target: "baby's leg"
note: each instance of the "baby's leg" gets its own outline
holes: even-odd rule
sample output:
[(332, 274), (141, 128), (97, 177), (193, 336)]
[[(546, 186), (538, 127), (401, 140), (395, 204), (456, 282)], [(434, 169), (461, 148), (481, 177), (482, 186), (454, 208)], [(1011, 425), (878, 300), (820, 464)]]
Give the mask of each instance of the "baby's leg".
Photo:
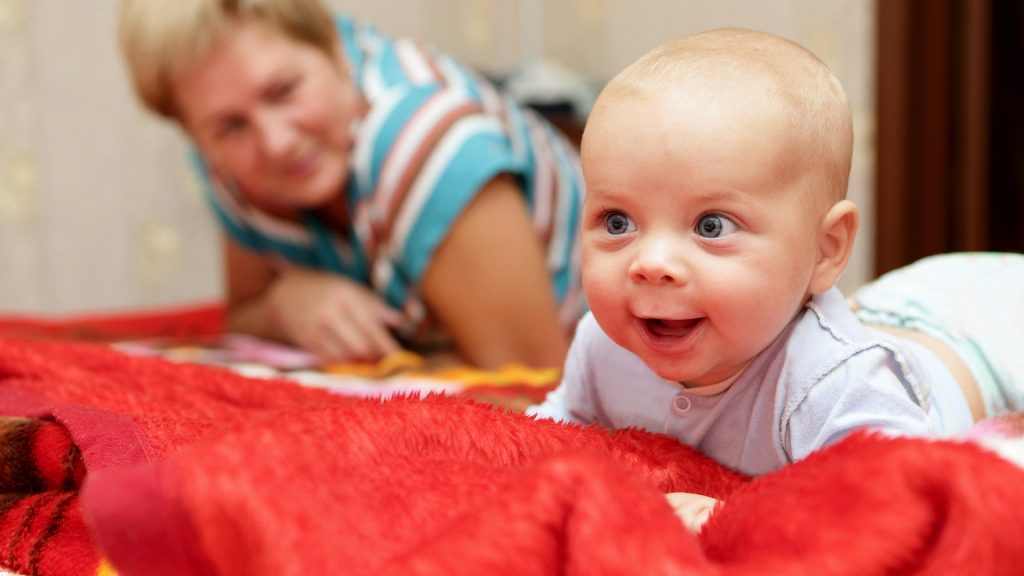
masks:
[[(916, 332), (918, 341), (932, 349), (950, 368), (959, 381), (966, 375), (975, 385), (986, 415), (1024, 410), (1024, 270), (1024, 254), (969, 253), (934, 256), (889, 273), (856, 291), (852, 297), (858, 317), (865, 323), (886, 327), (904, 337)], [(961, 382), (969, 402), (972, 387)]]

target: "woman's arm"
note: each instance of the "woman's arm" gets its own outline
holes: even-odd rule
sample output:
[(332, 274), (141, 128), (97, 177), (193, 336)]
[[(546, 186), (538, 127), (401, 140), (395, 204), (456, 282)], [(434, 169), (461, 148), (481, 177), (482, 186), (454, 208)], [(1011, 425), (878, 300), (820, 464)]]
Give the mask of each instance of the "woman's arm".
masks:
[(388, 329), (402, 323), (401, 313), (390, 308), (370, 290), (344, 277), (325, 272), (295, 267), (278, 274), (263, 258), (225, 238), (225, 268), (227, 279), (228, 326), (231, 330), (291, 343), (312, 353), (325, 362), (340, 362), (354, 360), (376, 360), (400, 348)]
[(288, 340), (276, 322), (272, 322), (265, 296), (277, 275), (270, 265), (260, 256), (239, 246), (228, 237), (223, 236), (221, 241), (222, 245), (226, 295), (227, 321), (227, 328), (232, 331), (241, 332), (255, 336), (282, 341)]
[(513, 362), (538, 367), (561, 367), (568, 345), (568, 333), (559, 324), (557, 307), (546, 266), (542, 247), (530, 221), (523, 195), (512, 176), (502, 175), (490, 181), (460, 216), (436, 252), (424, 275), (422, 286), (424, 301), (441, 322), (464, 358), (475, 365), (490, 368)]

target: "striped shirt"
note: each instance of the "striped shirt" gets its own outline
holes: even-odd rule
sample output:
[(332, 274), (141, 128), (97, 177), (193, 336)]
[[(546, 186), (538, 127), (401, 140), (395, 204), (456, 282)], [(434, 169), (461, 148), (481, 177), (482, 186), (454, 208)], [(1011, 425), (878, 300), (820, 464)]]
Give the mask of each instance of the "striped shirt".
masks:
[(367, 24), (339, 15), (335, 23), (354, 82), (369, 104), (369, 111), (357, 130), (346, 197), (353, 224), (344, 236), (330, 230), (310, 213), (299, 224), (262, 211), (247, 201), (231, 180), (212, 174), (197, 155), (197, 168), (207, 183), (207, 196), (226, 232), (241, 245), (280, 261), (336, 272), (368, 285), (390, 305), (405, 312), (409, 323), (402, 331), (407, 335), (420, 331), (426, 312), (420, 296), (421, 281), (434, 252), (465, 208), (486, 183), (501, 173), (515, 174), (521, 185), (534, 229), (545, 247), (547, 267), (563, 325), (571, 329), (586, 307), (581, 293), (577, 231), (584, 186), (577, 153), (563, 136), (531, 110), (523, 108), (471, 70), (433, 48), (409, 39), (387, 39)]

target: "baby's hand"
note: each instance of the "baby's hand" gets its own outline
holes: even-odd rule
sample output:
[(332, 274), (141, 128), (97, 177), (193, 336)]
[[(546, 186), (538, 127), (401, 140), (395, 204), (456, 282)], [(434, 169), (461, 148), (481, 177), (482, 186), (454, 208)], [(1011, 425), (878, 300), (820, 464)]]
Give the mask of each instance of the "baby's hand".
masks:
[(665, 494), (666, 498), (686, 528), (694, 533), (698, 533), (712, 512), (719, 501), (713, 498), (693, 493), (676, 492)]

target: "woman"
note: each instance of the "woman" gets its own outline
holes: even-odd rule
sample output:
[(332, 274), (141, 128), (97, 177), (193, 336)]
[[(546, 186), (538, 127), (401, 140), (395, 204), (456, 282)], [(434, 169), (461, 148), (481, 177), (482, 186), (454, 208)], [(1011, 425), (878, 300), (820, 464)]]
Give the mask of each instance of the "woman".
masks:
[(317, 0), (126, 0), (122, 6), (121, 43), (137, 93), (150, 109), (177, 122), (197, 146), (199, 169), (208, 182), (207, 196), (224, 229), (229, 329), (295, 343), (327, 361), (375, 360), (405, 345), (421, 346), (440, 331), (466, 360), (484, 368), (515, 362), (536, 366), (560, 366), (567, 348), (568, 333), (584, 307), (579, 288), (576, 222), (583, 193), (575, 150), (538, 116), (517, 106), (483, 80), (448, 57), (414, 41), (386, 39), (370, 27), (343, 16), (333, 18)]

